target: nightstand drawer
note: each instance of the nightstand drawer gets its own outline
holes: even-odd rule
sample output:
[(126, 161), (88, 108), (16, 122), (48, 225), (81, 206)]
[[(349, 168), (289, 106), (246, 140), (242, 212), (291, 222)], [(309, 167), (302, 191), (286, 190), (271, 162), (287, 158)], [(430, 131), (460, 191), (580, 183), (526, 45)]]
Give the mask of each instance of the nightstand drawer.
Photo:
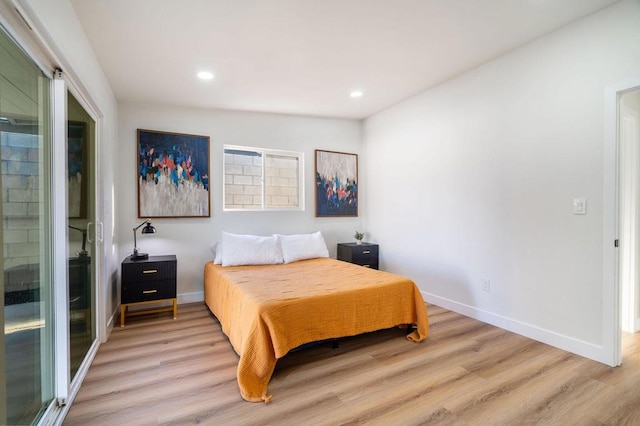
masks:
[(123, 265), (123, 274), (129, 282), (151, 281), (172, 279), (176, 277), (176, 262), (146, 262), (144, 263), (132, 263)]
[(162, 299), (175, 298), (176, 296), (176, 288), (174, 280), (165, 280), (165, 281), (131, 282), (122, 284), (121, 303), (131, 303), (156, 300)]
[(357, 246), (352, 247), (351, 254), (353, 262), (361, 260), (365, 261), (373, 259), (378, 259), (378, 245)]
[(354, 259), (349, 263), (351, 263), (366, 267), (373, 269), (378, 269), (378, 259), (376, 258), (374, 259)]

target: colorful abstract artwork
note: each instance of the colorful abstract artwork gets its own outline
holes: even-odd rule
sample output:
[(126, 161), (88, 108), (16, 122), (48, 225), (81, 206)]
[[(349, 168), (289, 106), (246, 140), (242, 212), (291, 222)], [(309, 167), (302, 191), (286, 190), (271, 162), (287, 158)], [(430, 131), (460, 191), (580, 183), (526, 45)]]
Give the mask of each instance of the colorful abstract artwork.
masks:
[(138, 151), (138, 217), (143, 218), (166, 217), (210, 217), (209, 156), (209, 137), (205, 136), (171, 133), (137, 129)]
[(339, 152), (315, 150), (316, 192), (316, 217), (358, 216), (358, 173), (357, 154), (352, 154)]

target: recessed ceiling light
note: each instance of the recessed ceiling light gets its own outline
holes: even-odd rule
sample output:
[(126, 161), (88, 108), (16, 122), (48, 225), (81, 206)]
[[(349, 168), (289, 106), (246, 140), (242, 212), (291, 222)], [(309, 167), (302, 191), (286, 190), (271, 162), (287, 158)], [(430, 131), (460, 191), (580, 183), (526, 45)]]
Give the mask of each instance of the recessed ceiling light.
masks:
[(205, 71), (201, 71), (197, 73), (197, 77), (203, 80), (211, 80), (215, 77), (214, 76), (211, 72)]
[(353, 91), (350, 93), (350, 97), (353, 98), (358, 98), (363, 96), (363, 92), (361, 91)]

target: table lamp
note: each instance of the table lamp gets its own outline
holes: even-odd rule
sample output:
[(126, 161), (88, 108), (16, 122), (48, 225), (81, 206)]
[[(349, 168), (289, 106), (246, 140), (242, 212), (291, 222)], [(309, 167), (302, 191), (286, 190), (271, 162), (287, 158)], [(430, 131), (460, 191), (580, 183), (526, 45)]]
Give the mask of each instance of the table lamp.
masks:
[(151, 225), (151, 220), (147, 219), (136, 227), (133, 228), (134, 240), (134, 245), (133, 254), (129, 257), (133, 260), (139, 260), (148, 258), (148, 253), (140, 253), (137, 248), (136, 231), (144, 225), (145, 225), (141, 232), (143, 234), (149, 234), (157, 232), (156, 228)]

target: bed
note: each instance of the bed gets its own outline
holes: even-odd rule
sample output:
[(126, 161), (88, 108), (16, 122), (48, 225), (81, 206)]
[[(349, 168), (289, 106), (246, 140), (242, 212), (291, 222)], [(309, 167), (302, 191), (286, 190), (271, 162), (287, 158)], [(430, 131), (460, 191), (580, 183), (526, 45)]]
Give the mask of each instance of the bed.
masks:
[(373, 270), (330, 258), (318, 258), (275, 265), (223, 266), (210, 262), (205, 265), (204, 276), (205, 303), (217, 318), (236, 352), (240, 357), (237, 373), (238, 384), (243, 399), (254, 402), (269, 402), (268, 385), (277, 361), (293, 349), (307, 343), (359, 334), (406, 324), (415, 326), (406, 337), (415, 342), (423, 341), (428, 335), (428, 318), (425, 304), (419, 290), (413, 282), (407, 278), (386, 272)]

